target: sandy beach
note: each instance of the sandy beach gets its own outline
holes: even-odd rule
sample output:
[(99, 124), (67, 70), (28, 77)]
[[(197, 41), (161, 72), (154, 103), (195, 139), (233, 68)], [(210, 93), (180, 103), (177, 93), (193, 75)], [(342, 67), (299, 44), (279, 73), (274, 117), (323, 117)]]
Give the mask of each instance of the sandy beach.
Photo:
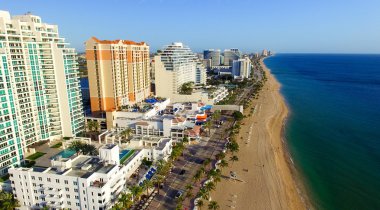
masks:
[[(240, 150), (237, 154), (239, 161), (233, 163), (229, 161), (229, 166), (223, 170), (223, 175), (228, 177), (230, 171), (236, 172), (237, 176), (241, 181), (233, 181), (227, 178), (223, 179), (217, 186), (216, 190), (211, 194), (211, 198), (219, 203), (221, 209), (257, 209), (261, 210), (266, 209), (278, 210), (293, 209), (306, 209), (310, 208), (305, 199), (301, 194), (289, 164), (289, 160), (285, 146), (282, 141), (282, 132), (283, 124), (288, 114), (288, 110), (281, 94), (279, 93), (280, 85), (263, 63), (262, 64), (267, 75), (268, 79), (259, 96), (251, 105), (257, 108), (252, 116), (244, 119), (240, 132), (237, 139), (240, 145)], [(248, 107), (244, 114), (248, 115), (250, 111), (251, 107)]]

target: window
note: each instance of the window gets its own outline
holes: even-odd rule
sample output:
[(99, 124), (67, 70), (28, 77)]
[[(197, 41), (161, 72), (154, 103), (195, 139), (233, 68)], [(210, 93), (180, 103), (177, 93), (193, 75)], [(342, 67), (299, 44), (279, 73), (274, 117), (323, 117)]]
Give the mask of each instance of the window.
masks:
[(74, 189), (74, 192), (78, 192), (78, 189)]
[(39, 181), (42, 181), (42, 177), (38, 177)]
[(33, 179), (31, 180), (35, 180), (35, 176), (30, 177)]
[(68, 191), (69, 191), (69, 188), (66, 187), (65, 190)]
[(78, 182), (74, 181), (73, 183), (74, 185), (78, 185)]
[(57, 180), (56, 178), (56, 183), (60, 183), (58, 178)]
[(78, 197), (76, 194), (75, 199), (79, 199), (79, 195)]
[(67, 198), (70, 198), (70, 195), (66, 195)]
[(50, 182), (52, 180), (49, 178), (47, 178), (47, 181)]
[(67, 184), (68, 184), (68, 180), (64, 180), (64, 183)]

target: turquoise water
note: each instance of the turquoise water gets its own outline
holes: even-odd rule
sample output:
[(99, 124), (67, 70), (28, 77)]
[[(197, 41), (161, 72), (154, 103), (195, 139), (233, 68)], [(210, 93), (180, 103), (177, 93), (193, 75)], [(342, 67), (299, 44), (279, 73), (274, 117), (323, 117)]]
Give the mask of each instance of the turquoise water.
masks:
[(69, 158), (75, 154), (76, 152), (74, 150), (66, 149), (60, 152), (51, 159), (53, 159), (59, 156), (61, 156), (63, 158)]
[(264, 61), (282, 85), (282, 92), (290, 109), (290, 113), (285, 130), (286, 139), (290, 153), (310, 195), (313, 205), (318, 209), (334, 210), (361, 209), (367, 210), (380, 209), (380, 55), (333, 55), (311, 54), (279, 54)]
[(122, 150), (119, 154), (119, 160), (120, 160), (130, 152), (130, 150)]

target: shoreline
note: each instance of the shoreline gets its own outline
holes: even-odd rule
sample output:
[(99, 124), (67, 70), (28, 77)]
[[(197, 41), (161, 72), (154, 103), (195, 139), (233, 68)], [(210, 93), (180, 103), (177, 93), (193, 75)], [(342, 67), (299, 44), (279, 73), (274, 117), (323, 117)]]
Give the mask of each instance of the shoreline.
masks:
[(274, 74), (272, 74), (270, 69), (265, 65), (264, 60), (269, 57), (266, 57), (262, 59), (261, 58), (260, 62), (264, 70), (265, 71), (270, 74), (271, 78), (272, 76), (280, 86), (278, 91), (280, 96), (281, 96), (284, 103), (288, 112), (286, 116), (283, 120), (283, 124), (281, 130), (281, 140), (283, 145), (283, 149), (286, 161), (290, 170), (291, 175), (295, 184), (298, 194), (299, 195), (301, 200), (305, 205), (306, 209), (311, 210), (311, 209), (315, 209), (310, 199), (310, 195), (307, 189), (303, 179), (300, 173), (297, 169), (294, 162), (289, 150), (285, 135), (285, 131), (288, 120), (289, 114), (290, 116), (291, 111), (287, 102), (285, 99), (285, 97), (281, 94), (280, 90), (282, 85), (277, 79)]
[[(229, 171), (236, 172), (241, 182), (233, 181), (227, 178), (221, 180), (221, 184), (217, 184), (216, 191), (211, 194), (211, 198), (219, 203), (222, 209), (234, 208), (237, 209), (310, 209), (311, 206), (307, 196), (303, 191), (304, 189), (301, 184), (291, 159), (284, 137), (284, 129), (288, 114), (288, 110), (283, 97), (279, 92), (281, 85), (272, 74), (261, 58), (260, 62), (266, 74), (268, 79), (260, 93), (258, 99), (255, 99), (250, 107), (246, 108), (244, 112), (248, 117), (244, 119), (237, 140), (240, 145), (240, 150), (237, 154), (239, 161), (230, 164), (227, 168), (222, 170), (222, 175), (229, 178)], [(249, 114), (251, 107), (255, 107), (255, 111), (250, 117)], [(228, 186), (229, 193), (226, 193), (222, 186)]]

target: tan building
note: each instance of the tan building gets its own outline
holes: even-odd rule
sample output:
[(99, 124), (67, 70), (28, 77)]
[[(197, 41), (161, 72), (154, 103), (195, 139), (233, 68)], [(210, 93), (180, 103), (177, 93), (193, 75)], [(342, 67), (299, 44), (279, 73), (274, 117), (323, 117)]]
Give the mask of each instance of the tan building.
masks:
[(86, 54), (90, 92), (91, 106), (91, 111), (95, 114), (101, 112), (106, 112), (114, 110), (123, 105), (131, 105), (142, 101), (150, 95), (150, 75), (149, 46), (144, 42), (137, 43), (132, 41), (122, 40), (101, 40), (93, 37), (86, 41)]

